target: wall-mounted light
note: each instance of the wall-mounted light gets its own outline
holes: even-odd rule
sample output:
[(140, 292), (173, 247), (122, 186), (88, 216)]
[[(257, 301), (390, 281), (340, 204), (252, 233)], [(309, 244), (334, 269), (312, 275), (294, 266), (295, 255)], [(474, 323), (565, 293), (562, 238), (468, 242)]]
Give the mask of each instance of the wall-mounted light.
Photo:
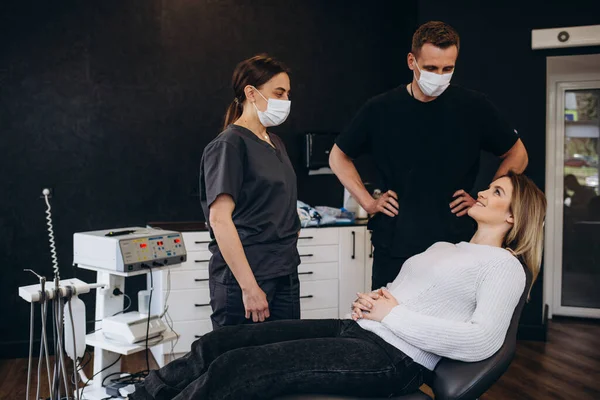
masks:
[(546, 29), (536, 29), (532, 30), (532, 49), (547, 49), (572, 47), (595, 46), (600, 45), (600, 25), (591, 25), (585, 26)]

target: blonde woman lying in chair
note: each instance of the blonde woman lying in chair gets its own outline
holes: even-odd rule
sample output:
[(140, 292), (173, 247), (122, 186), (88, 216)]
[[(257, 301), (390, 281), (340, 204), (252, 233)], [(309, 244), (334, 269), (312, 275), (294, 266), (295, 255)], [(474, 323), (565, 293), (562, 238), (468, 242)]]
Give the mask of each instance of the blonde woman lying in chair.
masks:
[(427, 370), (433, 370), (442, 357), (474, 363), (492, 356), (502, 345), (513, 313), (526, 285), (525, 266), (536, 278), (541, 263), (543, 226), (546, 204), (544, 194), (524, 175), (510, 174), (493, 182), (488, 189), (479, 193), (477, 202), (468, 212), (478, 225), (478, 229), (470, 242), (434, 244), (424, 252), (407, 260), (397, 278), (382, 290), (359, 296), (352, 306), (354, 318), (345, 320), (292, 320), (220, 328), (193, 342), (191, 352), (149, 375), (129, 398), (136, 399), (267, 399), (287, 394), (311, 393), (383, 397), (413, 392), (420, 386)]

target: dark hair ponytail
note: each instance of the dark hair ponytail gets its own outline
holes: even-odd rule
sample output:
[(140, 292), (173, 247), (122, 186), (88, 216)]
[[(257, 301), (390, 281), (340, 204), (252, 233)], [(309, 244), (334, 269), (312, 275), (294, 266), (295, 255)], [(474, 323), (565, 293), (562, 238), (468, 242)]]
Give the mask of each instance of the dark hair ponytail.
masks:
[(259, 88), (275, 76), (281, 73), (285, 73), (289, 74), (288, 68), (281, 62), (265, 54), (260, 54), (239, 63), (234, 71), (232, 79), (232, 86), (234, 93), (234, 98), (226, 111), (223, 130), (229, 125), (234, 122), (242, 115), (243, 109), (243, 105), (246, 99), (244, 89), (248, 85)]
[(223, 129), (227, 129), (227, 126), (239, 119), (241, 115), (243, 110), (242, 106), (235, 97), (227, 109), (225, 116)]

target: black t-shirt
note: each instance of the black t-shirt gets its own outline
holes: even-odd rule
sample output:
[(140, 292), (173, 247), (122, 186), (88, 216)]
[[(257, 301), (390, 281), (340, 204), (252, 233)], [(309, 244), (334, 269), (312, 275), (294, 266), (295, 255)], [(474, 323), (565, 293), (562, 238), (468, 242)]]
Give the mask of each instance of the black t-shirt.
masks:
[[(296, 176), (282, 141), (278, 136), (270, 133), (274, 148), (247, 129), (236, 125), (231, 125), (205, 147), (200, 168), (200, 193), (201, 203), (205, 217), (209, 222), (210, 206), (220, 194), (228, 194), (232, 196), (235, 206), (232, 218), (242, 243), (248, 261), (257, 280), (267, 279), (290, 274), (296, 271), (300, 261), (297, 249), (297, 235), (300, 228), (300, 223), (297, 212), (297, 191)], [(210, 278), (223, 283), (235, 283), (235, 278), (225, 262), (212, 231), (209, 226), (212, 241), (208, 248), (213, 253), (209, 265)]]
[(383, 185), (382, 190), (393, 190), (399, 195), (399, 216), (392, 218), (378, 212), (368, 224), (373, 231), (373, 241), (375, 245), (389, 248), (395, 257), (408, 257), (421, 252), (437, 241), (456, 242), (469, 239), (474, 232), (474, 223), (469, 216), (458, 217), (451, 213), (449, 204), (455, 191), (463, 188), (467, 193), (472, 190), (479, 167), (480, 150), (486, 150), (498, 156), (504, 155), (518, 140), (517, 133), (483, 94), (452, 85), (435, 100), (425, 103), (413, 98), (403, 86), (375, 97), (363, 106), (347, 128), (336, 140), (338, 147), (352, 159), (370, 152)]

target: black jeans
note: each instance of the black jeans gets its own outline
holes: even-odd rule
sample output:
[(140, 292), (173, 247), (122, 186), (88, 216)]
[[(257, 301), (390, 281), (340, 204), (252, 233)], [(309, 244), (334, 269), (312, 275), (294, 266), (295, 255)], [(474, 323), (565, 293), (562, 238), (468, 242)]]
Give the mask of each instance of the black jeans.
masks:
[(375, 290), (384, 286), (391, 282), (393, 282), (398, 275), (404, 263), (409, 257), (404, 258), (402, 257), (395, 257), (391, 256), (389, 249), (381, 246), (375, 246), (373, 254), (372, 281), (371, 289)]
[[(266, 321), (272, 321), (288, 319), (300, 319), (300, 287), (298, 273), (295, 273), (271, 279), (256, 281), (266, 295), (269, 307), (270, 316)], [(210, 303), (213, 311), (211, 319), (214, 330), (224, 326), (253, 323), (252, 319), (245, 319), (245, 310), (242, 298), (242, 291), (238, 283), (225, 284), (214, 281), (209, 281), (210, 295)]]
[(213, 331), (194, 342), (190, 353), (158, 370), (150, 372), (144, 383), (138, 386), (129, 399), (177, 399), (217, 399), (221, 400), (244, 399), (271, 399), (280, 395), (305, 393), (349, 395), (361, 397), (372, 396), (389, 396), (415, 392), (423, 382), (424, 367), (416, 363), (412, 359), (371, 332), (364, 330), (353, 320), (291, 320), (249, 325), (230, 326)]

